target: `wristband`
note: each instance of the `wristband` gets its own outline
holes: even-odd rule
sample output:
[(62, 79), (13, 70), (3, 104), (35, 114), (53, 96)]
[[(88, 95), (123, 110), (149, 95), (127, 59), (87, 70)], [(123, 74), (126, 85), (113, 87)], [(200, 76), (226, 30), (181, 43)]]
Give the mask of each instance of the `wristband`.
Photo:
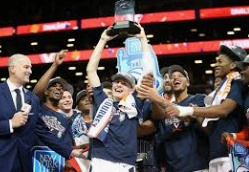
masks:
[(193, 107), (186, 107), (180, 106), (176, 106), (180, 112), (178, 116), (181, 117), (192, 116), (194, 112), (194, 111)]

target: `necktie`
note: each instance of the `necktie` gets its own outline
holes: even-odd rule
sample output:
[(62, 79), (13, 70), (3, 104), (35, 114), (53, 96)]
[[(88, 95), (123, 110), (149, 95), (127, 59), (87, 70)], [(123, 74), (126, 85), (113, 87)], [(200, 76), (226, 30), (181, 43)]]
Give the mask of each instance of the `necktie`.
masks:
[(16, 95), (16, 107), (17, 111), (21, 111), (20, 110), (22, 106), (22, 100), (21, 96), (20, 89), (15, 89)]

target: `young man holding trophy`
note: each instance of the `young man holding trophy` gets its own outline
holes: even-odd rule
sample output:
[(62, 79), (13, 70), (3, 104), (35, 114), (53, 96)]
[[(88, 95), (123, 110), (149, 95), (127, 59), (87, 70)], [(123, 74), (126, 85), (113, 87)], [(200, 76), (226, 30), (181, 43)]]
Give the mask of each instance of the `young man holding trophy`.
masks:
[[(94, 105), (97, 112), (95, 110), (93, 124), (89, 130), (89, 136), (93, 138), (92, 151), (92, 172), (103, 171), (101, 172), (135, 171), (135, 167), (137, 151), (137, 136), (138, 116), (141, 115), (143, 104), (141, 100), (137, 98), (135, 91), (135, 86), (136, 82), (134, 77), (128, 72), (121, 72), (112, 76), (113, 83), (112, 90), (112, 99), (108, 98), (104, 92), (97, 74), (97, 70), (102, 51), (107, 42), (118, 36), (118, 35), (108, 37), (107, 32), (111, 30), (112, 26), (104, 31), (87, 65), (87, 72), (90, 83), (93, 87)], [(138, 24), (137, 26), (141, 29), (141, 33), (134, 36), (140, 38), (144, 52), (149, 51), (146, 36), (142, 27)]]

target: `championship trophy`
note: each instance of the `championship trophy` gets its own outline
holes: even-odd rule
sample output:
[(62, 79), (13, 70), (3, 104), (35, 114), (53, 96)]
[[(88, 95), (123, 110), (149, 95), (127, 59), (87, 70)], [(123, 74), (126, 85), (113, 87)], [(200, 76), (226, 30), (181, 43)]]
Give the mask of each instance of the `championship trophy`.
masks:
[(112, 29), (107, 32), (108, 35), (110, 36), (119, 35), (126, 36), (129, 34), (133, 35), (136, 34), (140, 33), (140, 29), (136, 24), (136, 22), (134, 22), (134, 18), (135, 12), (134, 7), (135, 9), (135, 4), (134, 0), (120, 0), (115, 3), (115, 22), (113, 25)]

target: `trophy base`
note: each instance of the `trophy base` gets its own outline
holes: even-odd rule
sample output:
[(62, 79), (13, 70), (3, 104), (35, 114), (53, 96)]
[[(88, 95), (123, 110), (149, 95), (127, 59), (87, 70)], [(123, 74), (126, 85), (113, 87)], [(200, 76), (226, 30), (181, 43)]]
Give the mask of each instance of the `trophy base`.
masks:
[(134, 24), (137, 22), (129, 21), (118, 21), (120, 22), (116, 22), (113, 24), (113, 28), (106, 33), (110, 36), (119, 35), (127, 35), (129, 34), (134, 35), (140, 33), (140, 28)]

